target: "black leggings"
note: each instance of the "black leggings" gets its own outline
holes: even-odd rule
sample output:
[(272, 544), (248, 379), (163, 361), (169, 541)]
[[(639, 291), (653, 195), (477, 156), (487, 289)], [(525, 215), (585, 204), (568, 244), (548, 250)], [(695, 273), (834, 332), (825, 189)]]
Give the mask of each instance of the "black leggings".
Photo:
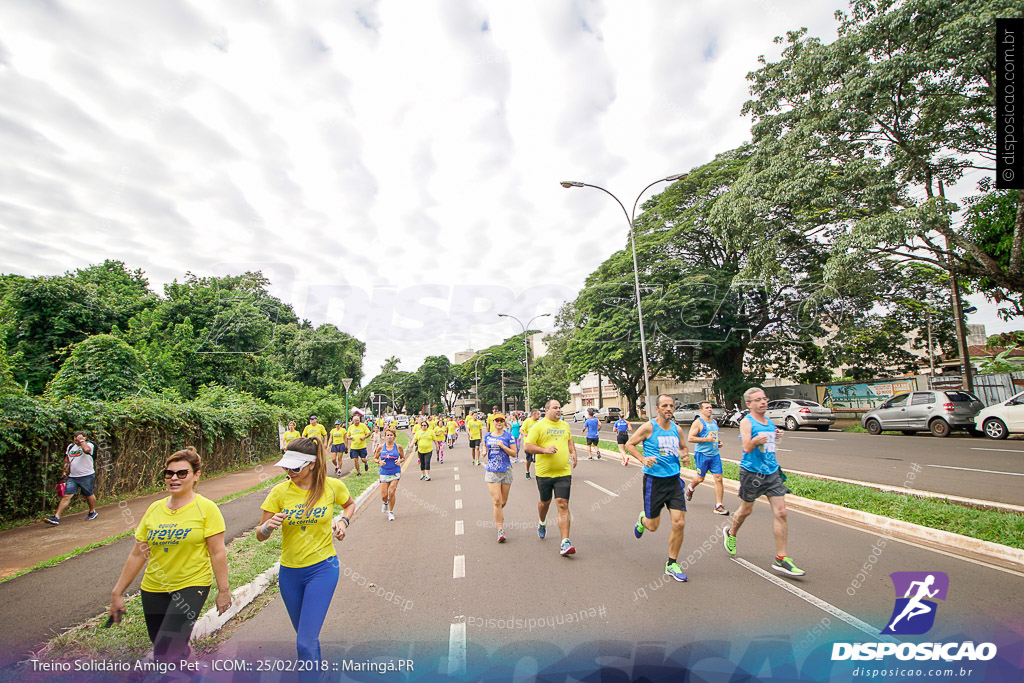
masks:
[(428, 452), (426, 453), (418, 453), (420, 466), (421, 471), (430, 471), (430, 463), (432, 458), (433, 452)]
[(149, 637), (154, 647), (154, 656), (159, 661), (168, 661), (186, 658), (189, 651), (188, 645), (192, 630), (210, 591), (210, 585), (186, 587), (172, 592), (157, 592), (141, 591), (141, 599)]

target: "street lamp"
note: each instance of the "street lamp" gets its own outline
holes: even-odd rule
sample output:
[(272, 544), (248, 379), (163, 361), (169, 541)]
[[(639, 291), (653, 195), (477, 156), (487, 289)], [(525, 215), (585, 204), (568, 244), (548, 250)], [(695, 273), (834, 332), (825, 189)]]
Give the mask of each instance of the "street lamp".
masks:
[(623, 211), (628, 223), (634, 271), (635, 287), (644, 375), (644, 400), (650, 405), (648, 393), (650, 385), (642, 310), (640, 295), (639, 279), (634, 230), (635, 216), (636, 209), (640, 199), (647, 190), (654, 185), (661, 182), (673, 182), (685, 178), (689, 174), (674, 174), (652, 182), (641, 191), (634, 203), (632, 215), (627, 212), (623, 204), (613, 193), (602, 187), (577, 181), (564, 181), (560, 183), (563, 188), (584, 187), (589, 187), (600, 190), (613, 198)]
[(475, 394), (476, 409), (478, 412), (480, 408), (479, 395), (477, 365), (479, 361), (482, 357), (488, 356), (493, 354), (489, 353), (479, 354), (474, 363)]
[(517, 317), (507, 314), (499, 313), (497, 316), (512, 319), (519, 323), (523, 329), (524, 343), (524, 355), (526, 366), (526, 411), (529, 412), (531, 407), (530, 398), (529, 363), (529, 358), (527, 338), (526, 334), (530, 324), (539, 317), (551, 317), (550, 313), (539, 314), (530, 319), (525, 326)]
[(350, 420), (349, 409), (349, 391), (353, 378), (343, 378), (342, 381), (345, 391), (345, 425), (347, 429)]

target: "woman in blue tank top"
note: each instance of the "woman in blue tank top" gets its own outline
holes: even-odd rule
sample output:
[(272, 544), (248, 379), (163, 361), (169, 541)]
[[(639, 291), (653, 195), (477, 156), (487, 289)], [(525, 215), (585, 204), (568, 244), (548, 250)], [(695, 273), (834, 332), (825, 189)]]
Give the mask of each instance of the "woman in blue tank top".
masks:
[(385, 429), (385, 443), (377, 447), (374, 458), (379, 467), (379, 474), (380, 490), (382, 501), (382, 513), (387, 513), (389, 521), (393, 521), (397, 490), (401, 473), (401, 466), (405, 459), (405, 455), (395, 442), (396, 435), (393, 428), (389, 427)]

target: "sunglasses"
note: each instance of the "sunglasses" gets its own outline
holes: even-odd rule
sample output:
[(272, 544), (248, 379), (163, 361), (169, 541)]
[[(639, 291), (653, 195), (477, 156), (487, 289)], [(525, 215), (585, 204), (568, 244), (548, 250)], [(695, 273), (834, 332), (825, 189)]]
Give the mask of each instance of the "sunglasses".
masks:
[(296, 468), (286, 468), (288, 467), (282, 468), (289, 472), (294, 474), (298, 474), (300, 472), (311, 463), (306, 463)]
[(175, 470), (165, 469), (163, 474), (165, 479), (169, 479), (176, 478), (182, 480), (186, 478), (192, 471), (191, 469), (187, 469)]

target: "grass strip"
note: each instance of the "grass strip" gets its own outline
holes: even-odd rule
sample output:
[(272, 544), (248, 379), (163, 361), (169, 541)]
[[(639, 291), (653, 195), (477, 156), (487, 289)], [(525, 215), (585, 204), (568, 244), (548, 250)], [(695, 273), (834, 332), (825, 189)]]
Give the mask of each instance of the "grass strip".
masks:
[[(880, 490), (854, 484), (824, 480), (787, 473), (786, 484), (794, 495), (941, 530), (947, 531), (1024, 550), (1024, 515), (1000, 510), (973, 508), (943, 499), (922, 497)], [(739, 465), (723, 461), (723, 477), (739, 481)], [(617, 452), (617, 444), (600, 440), (599, 446)], [(585, 444), (583, 437), (574, 437), (578, 444)], [(578, 448), (577, 456), (586, 452)]]
[[(104, 628), (106, 613), (102, 614), (51, 639), (39, 654), (39, 658), (66, 660), (75, 659), (105, 659), (123, 661), (139, 659), (152, 649), (147, 632), (139, 594), (125, 598), (126, 614), (118, 627)], [(261, 543), (256, 540), (255, 534), (250, 531), (234, 539), (227, 547), (230, 586), (236, 588), (249, 583), (280, 559), (282, 534), (277, 533)], [(352, 471), (342, 478), (353, 499), (378, 481), (376, 464), (369, 458), (370, 472), (357, 477)], [(197, 656), (203, 656), (216, 650), (220, 643), (230, 635), (230, 629), (223, 629), (192, 644)], [(277, 589), (276, 577), (264, 595), (232, 619), (230, 623), (249, 618), (268, 602)], [(283, 475), (217, 502), (275, 484), (283, 480)], [(214, 606), (217, 591), (214, 585), (202, 610), (203, 614)], [(409, 440), (404, 434), (398, 434), (398, 444), (404, 446)], [(335, 504), (335, 515), (342, 513), (342, 506)]]

